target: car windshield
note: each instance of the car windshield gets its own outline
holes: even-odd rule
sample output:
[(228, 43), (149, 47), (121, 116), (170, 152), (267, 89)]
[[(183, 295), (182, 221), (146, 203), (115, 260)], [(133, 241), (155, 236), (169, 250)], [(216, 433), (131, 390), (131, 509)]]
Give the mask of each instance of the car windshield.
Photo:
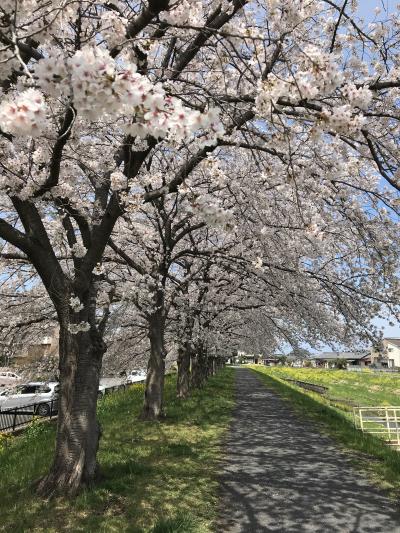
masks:
[(18, 388), (17, 390), (19, 394), (32, 394), (36, 393), (39, 387), (38, 385), (26, 385)]

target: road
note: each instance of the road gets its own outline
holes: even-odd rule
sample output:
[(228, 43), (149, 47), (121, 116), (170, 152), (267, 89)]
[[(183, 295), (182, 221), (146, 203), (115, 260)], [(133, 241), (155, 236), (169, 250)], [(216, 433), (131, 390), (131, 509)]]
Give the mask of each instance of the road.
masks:
[(219, 522), (216, 531), (220, 533), (255, 533), (270, 532), (293, 533), (400, 533), (400, 515), (393, 502), (350, 464), (349, 458), (327, 437), (320, 434), (316, 428), (293, 412), (290, 406), (264, 385), (255, 373), (247, 369), (237, 369), (236, 374), (236, 394), (237, 404), (226, 444), (225, 456), (221, 478), (221, 506)]

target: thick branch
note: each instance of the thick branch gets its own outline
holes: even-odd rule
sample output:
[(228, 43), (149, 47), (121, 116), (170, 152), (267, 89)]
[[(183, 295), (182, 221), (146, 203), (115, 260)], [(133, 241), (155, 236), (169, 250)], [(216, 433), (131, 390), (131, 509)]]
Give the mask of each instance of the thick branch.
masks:
[(33, 195), (36, 198), (42, 195), (58, 184), (58, 181), (60, 172), (63, 150), (70, 136), (75, 115), (74, 109), (70, 105), (66, 112), (63, 123), (58, 133), (58, 137), (53, 148), (50, 164), (49, 176), (45, 182)]
[(214, 30), (219, 29), (232, 19), (240, 9), (241, 9), (247, 4), (248, 0), (234, 0), (233, 3), (234, 8), (230, 14), (225, 12), (220, 14), (216, 17), (216, 12), (219, 12), (220, 8), (213, 13), (206, 22), (206, 24), (202, 30), (178, 57), (173, 69), (171, 76), (171, 79), (177, 79), (180, 74), (196, 55), (198, 51), (202, 48), (209, 38), (213, 34)]
[(14, 227), (4, 220), (0, 218), (0, 238), (8, 242), (22, 251), (26, 254), (29, 247), (29, 241), (26, 235)]

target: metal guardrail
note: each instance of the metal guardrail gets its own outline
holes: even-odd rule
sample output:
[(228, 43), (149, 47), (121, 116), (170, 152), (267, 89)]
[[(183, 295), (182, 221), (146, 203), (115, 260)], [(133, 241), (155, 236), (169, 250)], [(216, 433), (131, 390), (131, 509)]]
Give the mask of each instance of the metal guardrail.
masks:
[[(9, 432), (13, 432), (17, 429), (30, 423), (36, 418), (46, 418), (51, 419), (56, 417), (58, 413), (58, 399), (44, 402), (39, 402), (32, 404), (21, 406), (0, 411), (0, 432), (6, 431)], [(121, 390), (125, 390), (131, 383), (125, 383), (105, 388), (103, 391), (99, 391), (98, 399), (102, 399), (107, 395)], [(46, 405), (48, 409), (44, 409)], [(135, 383), (140, 383), (144, 381), (137, 382)]]
[(400, 406), (386, 406), (382, 407), (356, 407), (353, 411), (355, 427), (363, 432), (376, 436), (384, 440), (387, 444), (400, 450)]
[(353, 367), (349, 366), (345, 369), (348, 371), (355, 372), (364, 372), (385, 373), (399, 373), (400, 371), (398, 368), (373, 368), (369, 366), (363, 367)]
[(312, 383), (296, 380), (294, 379), (284, 378), (284, 381), (290, 382), (302, 388), (316, 392), (321, 394), (325, 394), (329, 389), (329, 388), (324, 386), (318, 385)]
[(103, 397), (108, 394), (121, 390), (124, 390), (131, 384), (125, 383), (124, 384), (116, 385), (108, 387), (106, 387), (103, 391), (99, 391), (98, 396), (99, 399)]
[(0, 431), (10, 431), (14, 432), (18, 428), (32, 422), (34, 418), (41, 417), (45, 417), (50, 419), (57, 415), (58, 411), (58, 399), (44, 402), (38, 402), (33, 404), (7, 409), (3, 411), (0, 411)]

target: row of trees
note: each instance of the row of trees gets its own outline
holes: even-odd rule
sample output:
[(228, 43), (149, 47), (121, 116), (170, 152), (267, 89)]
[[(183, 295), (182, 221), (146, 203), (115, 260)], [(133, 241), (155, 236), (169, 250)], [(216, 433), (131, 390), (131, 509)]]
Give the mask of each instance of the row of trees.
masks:
[(97, 390), (107, 342), (111, 353), (126, 358), (131, 350), (150, 349), (143, 419), (162, 417), (165, 356), (173, 345), (179, 354), (178, 395), (187, 396), (190, 380), (199, 385), (210, 370), (210, 347), (219, 353), (245, 344), (249, 350), (265, 345), (335, 342), (374, 335), (370, 319), (383, 312), (398, 313), (398, 112), (396, 106), (399, 86), (398, 21), (395, 14), (377, 11), (368, 25), (358, 18), (356, 2), (264, 0), (228, 0), (178, 1), (15, 0), (0, 5), (0, 129), (0, 223), (3, 339), (22, 327), (40, 328), (47, 321), (57, 321), (60, 329), (60, 406), (54, 463), (38, 490), (47, 495), (57, 490), (72, 493), (95, 480), (100, 429), (96, 417)]

